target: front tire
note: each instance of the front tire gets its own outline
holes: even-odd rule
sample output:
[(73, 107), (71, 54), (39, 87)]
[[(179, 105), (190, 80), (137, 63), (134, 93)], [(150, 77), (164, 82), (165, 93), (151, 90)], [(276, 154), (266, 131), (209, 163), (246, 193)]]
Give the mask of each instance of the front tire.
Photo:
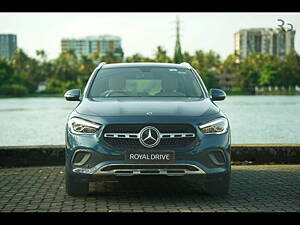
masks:
[(84, 196), (88, 195), (89, 191), (89, 182), (79, 181), (77, 180), (73, 177), (66, 173), (65, 174), (65, 189), (67, 194), (73, 196)]

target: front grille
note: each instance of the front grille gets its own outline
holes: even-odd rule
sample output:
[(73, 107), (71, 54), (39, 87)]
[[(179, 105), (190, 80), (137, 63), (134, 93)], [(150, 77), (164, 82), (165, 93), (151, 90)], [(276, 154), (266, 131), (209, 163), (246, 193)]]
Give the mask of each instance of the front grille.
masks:
[(190, 133), (195, 133), (195, 131), (194, 127), (188, 124), (115, 124), (113, 125), (107, 125), (104, 130), (104, 133), (139, 133), (144, 127), (148, 126), (152, 126), (156, 128), (162, 133), (182, 133), (186, 132), (187, 133), (192, 132)]
[[(103, 134), (105, 143), (112, 147), (120, 150), (133, 149), (150, 149), (143, 146), (140, 142), (136, 134), (138, 134), (143, 128), (147, 126), (151, 126), (157, 128), (161, 134), (164, 134), (161, 139), (159, 144), (151, 149), (189, 149), (197, 143), (196, 133), (195, 129), (192, 125), (186, 124), (116, 124), (112, 125), (107, 125), (104, 129)], [(168, 134), (177, 134), (172, 136)], [(182, 134), (184, 135), (177, 135)]]

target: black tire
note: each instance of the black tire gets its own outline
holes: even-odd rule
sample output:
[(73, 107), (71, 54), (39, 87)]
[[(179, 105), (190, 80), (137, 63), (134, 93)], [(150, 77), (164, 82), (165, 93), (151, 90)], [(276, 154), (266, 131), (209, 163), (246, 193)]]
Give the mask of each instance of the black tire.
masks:
[(230, 191), (231, 181), (230, 174), (226, 174), (225, 176), (218, 178), (218, 180), (209, 180), (205, 182), (203, 186), (204, 192), (205, 192), (210, 195), (214, 195), (223, 196), (227, 195)]
[(85, 182), (76, 180), (72, 177), (66, 173), (65, 176), (65, 189), (67, 194), (73, 196), (84, 196), (88, 195), (89, 191), (89, 182)]

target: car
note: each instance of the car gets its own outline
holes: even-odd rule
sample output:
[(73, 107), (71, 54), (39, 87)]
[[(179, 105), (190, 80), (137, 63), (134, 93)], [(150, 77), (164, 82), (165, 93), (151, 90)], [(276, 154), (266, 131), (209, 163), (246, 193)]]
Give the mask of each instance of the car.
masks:
[(231, 146), (230, 125), (227, 117), (214, 102), (226, 99), (226, 94), (223, 90), (213, 88), (208, 91), (200, 75), (190, 64), (185, 62), (180, 64), (170, 63), (139, 62), (133, 63), (115, 63), (107, 64), (103, 61), (95, 69), (90, 76), (83, 92), (79, 89), (73, 89), (66, 92), (64, 96), (67, 101), (80, 101), (68, 118), (65, 131), (65, 188), (68, 195), (75, 196), (84, 196), (89, 194), (89, 183), (122, 177), (126, 179), (139, 176), (143, 180), (146, 176), (159, 177), (159, 179), (171, 179), (176, 177), (183, 182), (188, 182), (193, 186), (195, 191), (204, 192), (211, 195), (225, 195), (229, 193), (231, 182)]

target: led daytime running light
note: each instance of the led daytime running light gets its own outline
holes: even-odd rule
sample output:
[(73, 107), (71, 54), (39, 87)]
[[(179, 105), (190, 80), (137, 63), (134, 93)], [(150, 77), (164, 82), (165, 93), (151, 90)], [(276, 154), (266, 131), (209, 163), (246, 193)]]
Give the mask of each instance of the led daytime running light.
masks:
[(228, 127), (228, 123), (227, 119), (223, 118), (221, 118), (203, 125), (200, 125), (199, 127), (202, 132), (206, 134), (222, 134), (226, 132), (227, 132)]
[(71, 118), (68, 123), (70, 129), (72, 133), (79, 134), (95, 134), (100, 127), (101, 127), (101, 125), (93, 122), (88, 121), (83, 119), (77, 118)]

